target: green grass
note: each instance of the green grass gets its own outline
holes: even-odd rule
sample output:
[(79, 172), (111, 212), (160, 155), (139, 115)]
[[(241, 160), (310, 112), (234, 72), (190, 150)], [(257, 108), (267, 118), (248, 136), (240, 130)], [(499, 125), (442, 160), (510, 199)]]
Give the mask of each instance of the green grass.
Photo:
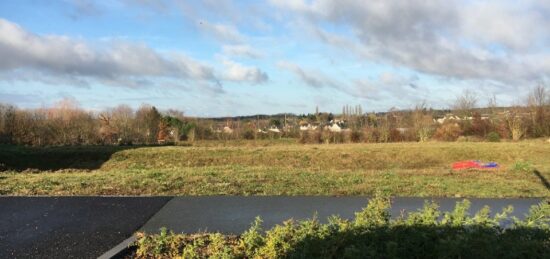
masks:
[[(85, 147), (32, 149), (8, 146), (0, 147), (0, 167), (14, 168), (0, 173), (0, 194), (5, 195), (371, 195), (377, 192), (400, 196), (473, 197), (550, 197), (550, 192), (532, 172), (518, 169), (518, 164), (528, 163), (529, 169), (538, 170), (543, 177), (550, 179), (550, 144), (534, 141), (514, 143), (510, 142), (494, 143), (444, 143), (440, 142), (418, 143), (321, 145), (299, 145), (286, 140), (274, 141), (200, 142), (191, 147)], [(503, 167), (495, 171), (474, 171), (454, 172), (449, 169), (453, 161), (475, 159), (498, 162)]]
[[(533, 207), (523, 221), (507, 216), (513, 208), (509, 207), (491, 217), (489, 207), (484, 207), (473, 215), (469, 215), (468, 210), (470, 203), (466, 200), (457, 203), (454, 210), (450, 212), (440, 212), (437, 204), (427, 202), (422, 209), (396, 219), (391, 219), (388, 199), (378, 197), (370, 200), (367, 206), (355, 215), (355, 219), (347, 220), (334, 216), (328, 219), (326, 224), (321, 224), (317, 218), (296, 222), (291, 219), (264, 232), (261, 226), (261, 219), (257, 218), (250, 228), (239, 236), (216, 233), (175, 234), (162, 229), (160, 234), (137, 233), (133, 257), (138, 258), (412, 258), (547, 258), (550, 251), (550, 205), (546, 202)], [(505, 221), (512, 222), (505, 230), (500, 224)]]

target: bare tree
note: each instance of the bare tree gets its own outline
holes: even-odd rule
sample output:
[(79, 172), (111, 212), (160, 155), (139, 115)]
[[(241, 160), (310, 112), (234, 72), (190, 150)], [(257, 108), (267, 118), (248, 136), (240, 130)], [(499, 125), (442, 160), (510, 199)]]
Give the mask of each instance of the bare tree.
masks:
[(5, 143), (7, 144), (12, 143), (13, 132), (15, 120), (15, 114), (16, 110), (14, 106), (8, 105), (0, 104), (0, 143)]
[(129, 106), (125, 105), (120, 105), (106, 112), (110, 118), (112, 126), (116, 129), (116, 133), (118, 138), (118, 143), (131, 143), (135, 141), (137, 136), (135, 128), (135, 115), (133, 110)]
[(433, 118), (432, 114), (428, 112), (427, 107), (426, 100), (414, 106), (416, 107), (412, 113), (413, 130), (414, 130), (419, 141), (422, 142), (427, 141), (430, 137), (432, 132)]
[(517, 141), (524, 137), (527, 130), (527, 128), (523, 119), (519, 113), (518, 115), (518, 110), (517, 108), (511, 112), (506, 118), (507, 124), (512, 136), (512, 140)]
[(495, 114), (497, 106), (497, 99), (495, 94), (494, 94), (490, 97), (489, 98), (488, 103), (487, 105), (489, 109), (491, 115)]
[(550, 123), (547, 119), (547, 111), (546, 111), (549, 101), (549, 96), (550, 96), (543, 84), (538, 84), (532, 91), (529, 95), (528, 98), (527, 104), (529, 108), (531, 120), (532, 127), (530, 132), (533, 137), (547, 136), (550, 135)]
[(528, 104), (529, 106), (542, 107), (546, 105), (547, 105), (548, 101), (549, 94), (543, 84), (538, 84), (532, 91), (528, 98)]
[(157, 109), (153, 106), (144, 104), (136, 111), (136, 125), (138, 128), (139, 133), (143, 138), (145, 143), (150, 144), (156, 143), (158, 135), (159, 129), (159, 125), (161, 121), (161, 116)]
[(474, 92), (473, 92), (469, 90), (464, 90), (462, 94), (458, 96), (457, 97), (454, 104), (452, 108), (459, 114), (462, 116), (471, 116), (472, 111), (475, 107), (476, 109), (478, 99), (477, 98)]

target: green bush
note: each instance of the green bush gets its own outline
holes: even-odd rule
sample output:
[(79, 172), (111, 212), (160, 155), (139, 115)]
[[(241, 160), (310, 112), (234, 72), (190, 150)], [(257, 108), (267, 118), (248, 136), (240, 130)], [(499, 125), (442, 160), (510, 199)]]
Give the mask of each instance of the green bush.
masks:
[(529, 161), (525, 161), (521, 160), (515, 162), (512, 167), (512, 171), (517, 172), (529, 172), (533, 171), (533, 167), (531, 163)]
[[(315, 218), (298, 222), (290, 220), (262, 233), (259, 218), (254, 222), (249, 230), (240, 236), (224, 236), (218, 233), (214, 234), (185, 235), (162, 232), (157, 235), (138, 234), (137, 248), (135, 256), (139, 258), (167, 258), (183, 256), (185, 258), (412, 258), (543, 258), (550, 254), (550, 206), (547, 201), (531, 208), (528, 216), (523, 221), (507, 215), (514, 209), (510, 206), (491, 218), (489, 208), (485, 207), (472, 216), (468, 212), (470, 205), (469, 201), (458, 202), (453, 211), (444, 213), (438, 210), (438, 205), (432, 202), (426, 202), (423, 208), (392, 221), (389, 213), (390, 203), (388, 198), (374, 198), (369, 202), (367, 207), (357, 213), (354, 220), (348, 220), (335, 216), (330, 217), (327, 224), (322, 224)], [(501, 227), (504, 221), (511, 222), (508, 228)]]
[(500, 142), (500, 135), (496, 132), (491, 132), (487, 134), (487, 140), (490, 142)]

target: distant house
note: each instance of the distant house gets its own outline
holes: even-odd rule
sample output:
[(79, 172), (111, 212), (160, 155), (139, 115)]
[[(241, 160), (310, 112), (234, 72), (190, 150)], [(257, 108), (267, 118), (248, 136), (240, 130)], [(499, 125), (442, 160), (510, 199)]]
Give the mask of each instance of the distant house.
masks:
[(278, 128), (273, 126), (274, 127), (272, 127), (268, 129), (269, 132), (280, 133), (281, 132)]
[(395, 128), (396, 131), (400, 133), (400, 135), (405, 135), (405, 133), (409, 131), (409, 128)]
[(317, 128), (318, 127), (314, 125), (307, 123), (309, 124), (300, 125), (300, 131), (316, 130)]
[(342, 130), (342, 128), (336, 123), (334, 123), (334, 124), (326, 126), (326, 130), (327, 129), (331, 132), (341, 132)]
[(435, 119), (432, 121), (439, 123), (437, 124), (442, 124), (448, 121), (458, 121), (463, 120), (460, 117), (452, 114), (447, 114), (442, 118)]
[[(449, 121), (470, 121), (474, 119), (472, 116), (460, 118), (461, 117), (452, 114), (448, 114), (443, 117), (444, 118), (433, 119), (434, 123), (442, 124)], [(480, 117), (482, 119), (480, 120), (485, 120), (489, 119), (489, 117), (488, 115), (484, 115)]]

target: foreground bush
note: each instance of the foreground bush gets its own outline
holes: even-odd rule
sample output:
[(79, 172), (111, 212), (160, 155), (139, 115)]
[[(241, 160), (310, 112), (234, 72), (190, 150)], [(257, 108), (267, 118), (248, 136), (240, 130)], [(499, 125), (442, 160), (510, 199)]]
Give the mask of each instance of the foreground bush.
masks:
[[(138, 234), (137, 249), (134, 255), (139, 258), (172, 258), (177, 257), (192, 258), (374, 258), (544, 258), (550, 254), (550, 205), (546, 203), (531, 207), (529, 215), (523, 220), (507, 216), (512, 210), (511, 206), (491, 218), (489, 208), (485, 207), (472, 216), (468, 215), (469, 201), (458, 202), (453, 212), (441, 213), (437, 204), (427, 202), (421, 210), (395, 220), (390, 219), (389, 200), (384, 198), (376, 198), (371, 200), (366, 208), (356, 214), (355, 219), (350, 221), (334, 216), (328, 219), (328, 224), (322, 224), (316, 219), (295, 222), (290, 220), (265, 232), (261, 229), (261, 221), (258, 217), (251, 228), (239, 236), (225, 236), (220, 233), (187, 235), (168, 233), (164, 230), (157, 235)], [(507, 228), (502, 228), (503, 221), (511, 225)]]

